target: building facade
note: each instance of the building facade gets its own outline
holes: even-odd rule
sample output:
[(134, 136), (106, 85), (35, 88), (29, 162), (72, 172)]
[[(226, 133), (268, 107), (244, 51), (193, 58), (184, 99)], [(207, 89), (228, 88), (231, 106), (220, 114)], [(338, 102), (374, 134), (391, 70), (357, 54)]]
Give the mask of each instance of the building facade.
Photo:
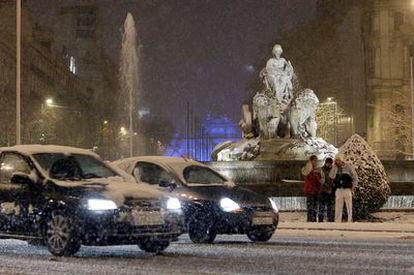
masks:
[(412, 125), (411, 120), (411, 94), (410, 75), (411, 71), (409, 46), (414, 45), (414, 9), (413, 2), (408, 0), (378, 0), (368, 1), (364, 14), (365, 21), (364, 28), (364, 40), (366, 59), (366, 86), (369, 97), (368, 140), (377, 152), (384, 158), (403, 158), (412, 155), (411, 136)]
[[(322, 102), (332, 97), (343, 110), (346, 121), (352, 124), (348, 127), (365, 138), (382, 159), (408, 158), (412, 156), (411, 135), (412, 124), (411, 119), (410, 69), (410, 46), (414, 44), (414, 8), (412, 0), (315, 0), (316, 10), (316, 17), (306, 24), (284, 35), (282, 39), (286, 41), (286, 54), (292, 61), (302, 84), (315, 90)], [(335, 135), (339, 146), (347, 137), (348, 131), (339, 131)]]
[[(59, 125), (58, 120), (62, 117), (71, 117), (72, 121), (78, 121), (78, 114), (70, 109), (71, 98), (78, 93), (86, 92), (86, 88), (75, 74), (70, 72), (69, 67), (60, 61), (59, 54), (53, 51), (51, 47), (53, 39), (51, 34), (42, 30), (31, 20), (29, 13), (23, 4), (22, 19), (22, 67), (21, 71), (22, 129), (22, 143), (62, 142), (69, 141), (72, 136), (66, 130), (70, 124), (69, 119), (67, 125)], [(8, 110), (3, 112), (0, 121), (0, 144), (4, 146), (15, 144), (15, 87), (16, 57), (15, 32), (15, 1), (1, 1), (0, 6), (0, 91), (1, 95), (0, 102), (1, 110)], [(52, 98), (60, 104), (58, 109), (56, 105), (46, 104), (46, 100)], [(78, 123), (75, 129), (79, 131), (80, 124)]]
[(209, 115), (202, 123), (198, 124), (196, 123), (190, 132), (185, 138), (177, 134), (172, 140), (166, 149), (164, 155), (181, 157), (182, 156), (186, 156), (201, 161), (211, 161), (211, 154), (215, 146), (227, 141), (239, 141), (242, 137), (240, 129), (237, 123), (234, 122), (226, 116), (213, 116)]

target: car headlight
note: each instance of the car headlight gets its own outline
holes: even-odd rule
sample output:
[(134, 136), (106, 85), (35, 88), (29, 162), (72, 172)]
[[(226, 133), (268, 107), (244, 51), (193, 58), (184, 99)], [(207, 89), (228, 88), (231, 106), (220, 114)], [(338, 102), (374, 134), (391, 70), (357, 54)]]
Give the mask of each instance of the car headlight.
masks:
[(167, 209), (170, 210), (180, 210), (181, 208), (181, 204), (178, 198), (169, 198), (167, 201)]
[(111, 200), (101, 199), (88, 199), (87, 204), (87, 206), (88, 210), (99, 211), (108, 210), (112, 210), (117, 209), (117, 207), (115, 203)]
[(269, 200), (273, 209), (277, 214), (279, 210), (276, 204), (273, 200), (269, 198)]
[(226, 212), (231, 212), (235, 211), (240, 210), (240, 205), (231, 199), (227, 198), (224, 198), (220, 200), (220, 207)]

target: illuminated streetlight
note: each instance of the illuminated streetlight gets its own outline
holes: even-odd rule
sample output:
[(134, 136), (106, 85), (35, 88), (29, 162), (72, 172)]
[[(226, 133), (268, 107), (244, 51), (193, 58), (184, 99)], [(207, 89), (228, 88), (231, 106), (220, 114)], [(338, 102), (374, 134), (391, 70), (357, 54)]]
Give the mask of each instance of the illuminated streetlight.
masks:
[(45, 100), (46, 105), (48, 106), (52, 106), (54, 102), (52, 98), (49, 98)]
[(108, 123), (108, 121), (106, 120), (103, 122), (106, 126)]
[(120, 130), (120, 134), (124, 136), (127, 135), (127, 131), (125, 127), (121, 127)]

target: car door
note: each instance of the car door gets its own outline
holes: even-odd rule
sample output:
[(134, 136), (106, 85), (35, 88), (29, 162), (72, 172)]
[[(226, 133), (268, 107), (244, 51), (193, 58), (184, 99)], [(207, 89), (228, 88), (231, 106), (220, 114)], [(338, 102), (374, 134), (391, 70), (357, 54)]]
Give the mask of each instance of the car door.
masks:
[(29, 223), (30, 201), (33, 199), (30, 193), (30, 187), (28, 184), (20, 183), (12, 183), (11, 180), (14, 173), (20, 172), (28, 175), (32, 173), (33, 168), (26, 158), (17, 153), (11, 152), (3, 152), (0, 157), (0, 230), (3, 231), (16, 233), (21, 232), (30, 227)]
[(149, 184), (158, 186), (163, 183), (177, 184), (177, 180), (169, 173), (165, 169), (158, 165), (153, 163), (145, 162), (138, 162), (134, 168), (133, 175), (138, 182), (144, 182)]

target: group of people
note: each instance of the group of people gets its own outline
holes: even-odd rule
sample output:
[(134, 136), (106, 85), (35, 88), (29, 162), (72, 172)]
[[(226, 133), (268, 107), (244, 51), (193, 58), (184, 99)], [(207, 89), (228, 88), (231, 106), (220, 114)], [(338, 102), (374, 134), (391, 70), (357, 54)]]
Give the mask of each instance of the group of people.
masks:
[(353, 206), (352, 201), (353, 192), (358, 184), (358, 177), (352, 164), (345, 161), (343, 155), (339, 154), (334, 159), (327, 158), (323, 166), (319, 168), (317, 156), (313, 155), (302, 169), (302, 173), (305, 178), (304, 191), (306, 197), (307, 213), (307, 222), (323, 222), (326, 214), (327, 222), (341, 222), (343, 217), (343, 208), (345, 203), (347, 211), (347, 222), (353, 222), (352, 211)]

